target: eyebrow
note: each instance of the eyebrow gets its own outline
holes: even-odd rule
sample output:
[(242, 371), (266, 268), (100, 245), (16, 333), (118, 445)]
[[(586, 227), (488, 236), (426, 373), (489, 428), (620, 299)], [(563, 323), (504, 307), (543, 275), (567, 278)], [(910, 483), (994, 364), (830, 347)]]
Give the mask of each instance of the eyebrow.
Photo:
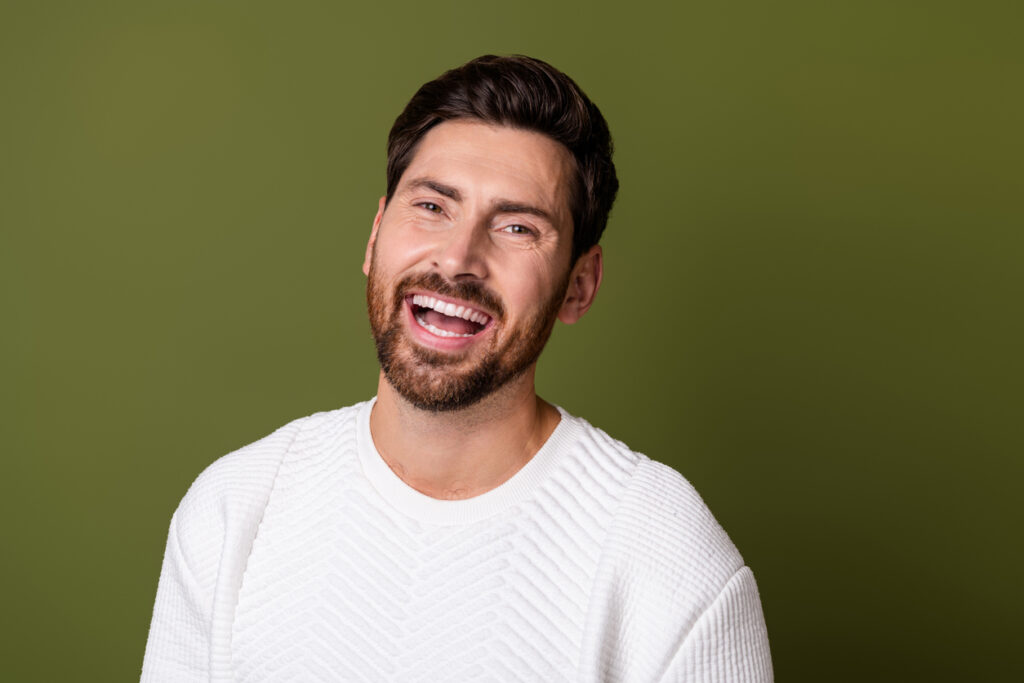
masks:
[(538, 207), (526, 204), (502, 200), (498, 200), (495, 204), (497, 211), (501, 213), (516, 213), (533, 215), (543, 219), (550, 223), (553, 223), (551, 216), (548, 212)]
[(409, 189), (413, 189), (426, 188), (438, 193), (455, 201), (461, 201), (461, 193), (455, 188), (451, 186), (445, 185), (429, 178), (417, 178), (409, 182)]

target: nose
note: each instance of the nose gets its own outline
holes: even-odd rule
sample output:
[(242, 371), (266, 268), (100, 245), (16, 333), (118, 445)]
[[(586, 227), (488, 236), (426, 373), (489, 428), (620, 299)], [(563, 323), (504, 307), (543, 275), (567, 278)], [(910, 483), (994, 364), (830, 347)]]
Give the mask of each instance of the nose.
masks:
[(486, 230), (474, 222), (466, 221), (454, 225), (450, 230), (446, 231), (445, 238), (440, 241), (434, 256), (434, 267), (452, 281), (470, 279), (485, 279), (488, 274), (486, 255), (487, 243)]

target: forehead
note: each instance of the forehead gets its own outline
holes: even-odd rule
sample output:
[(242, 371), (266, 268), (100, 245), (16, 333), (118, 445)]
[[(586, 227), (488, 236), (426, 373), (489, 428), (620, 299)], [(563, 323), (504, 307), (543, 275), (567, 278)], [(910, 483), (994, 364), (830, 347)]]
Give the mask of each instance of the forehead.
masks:
[(427, 177), (458, 189), (462, 195), (481, 199), (494, 198), (539, 204), (554, 215), (570, 220), (570, 199), (575, 167), (571, 154), (562, 144), (543, 134), (533, 131), (470, 120), (451, 120), (439, 124), (430, 130), (418, 144), (415, 153), (398, 186), (399, 193), (410, 180)]

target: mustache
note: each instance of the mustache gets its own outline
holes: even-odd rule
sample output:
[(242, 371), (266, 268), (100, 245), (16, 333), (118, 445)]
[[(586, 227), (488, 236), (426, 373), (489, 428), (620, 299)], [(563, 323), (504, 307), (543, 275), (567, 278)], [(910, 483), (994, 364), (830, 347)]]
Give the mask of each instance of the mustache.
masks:
[(460, 299), (479, 306), (488, 312), (500, 322), (505, 320), (505, 311), (499, 297), (481, 283), (476, 281), (452, 282), (435, 272), (414, 275), (410, 275), (402, 279), (395, 288), (394, 310), (399, 310), (410, 289), (426, 289), (443, 296)]

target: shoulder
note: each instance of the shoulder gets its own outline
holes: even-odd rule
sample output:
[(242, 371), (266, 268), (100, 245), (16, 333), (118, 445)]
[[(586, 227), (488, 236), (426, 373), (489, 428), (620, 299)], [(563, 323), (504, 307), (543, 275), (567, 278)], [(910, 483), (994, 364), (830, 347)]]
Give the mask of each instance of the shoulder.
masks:
[(622, 666), (634, 671), (622, 680), (654, 680), (653, 672), (659, 671), (658, 680), (688, 681), (699, 680), (772, 681), (770, 651), (756, 581), (738, 551), (694, 488), (676, 470), (648, 459), (637, 468), (620, 516), (618, 564), (623, 576), (617, 588), (631, 594), (623, 611), (632, 626), (623, 631), (620, 640), (628, 652), (621, 655)]
[(631, 570), (679, 580), (699, 591), (709, 603), (743, 564), (742, 557), (694, 487), (676, 470), (635, 451), (582, 418), (569, 416), (578, 425), (577, 438), (585, 452), (589, 469), (608, 473), (617, 485), (614, 519), (608, 539), (608, 553), (627, 561)]
[(602, 486), (610, 496), (608, 503), (612, 504), (621, 498), (639, 462), (647, 458), (633, 451), (624, 443), (610, 436), (605, 432), (589, 423), (586, 419), (570, 414), (563, 409), (559, 408), (563, 421), (567, 423), (566, 440), (572, 444), (572, 448), (576, 454), (575, 464), (591, 477), (599, 479)]
[(633, 463), (622, 485), (594, 581), (585, 640), (584, 662), (592, 662), (593, 673), (615, 680), (660, 680), (670, 661), (696, 625), (734, 584), (746, 590), (744, 563), (742, 557), (694, 487), (677, 471), (611, 439), (607, 443), (620, 452), (618, 460)]
[(613, 470), (617, 486), (616, 503), (604, 551), (605, 569), (611, 571), (617, 582), (642, 584), (652, 600), (664, 604), (667, 599), (684, 601), (688, 612), (698, 614), (712, 602), (730, 580), (744, 565), (742, 557), (695, 488), (677, 470), (637, 452), (580, 418), (572, 418), (580, 424), (580, 442), (586, 450), (591, 469)]
[(203, 470), (190, 486), (174, 514), (174, 523), (180, 536), (194, 538), (220, 536), (230, 527), (258, 522), (272, 490), (283, 461), (297, 451), (316, 451), (319, 444), (329, 440), (329, 434), (353, 422), (359, 405), (296, 419), (258, 440), (219, 458)]
[(617, 525), (623, 551), (637, 558), (638, 569), (656, 576), (669, 577), (700, 603), (709, 604), (735, 573), (744, 566), (742, 557), (697, 491), (678, 471), (644, 456), (635, 469), (617, 516)]

